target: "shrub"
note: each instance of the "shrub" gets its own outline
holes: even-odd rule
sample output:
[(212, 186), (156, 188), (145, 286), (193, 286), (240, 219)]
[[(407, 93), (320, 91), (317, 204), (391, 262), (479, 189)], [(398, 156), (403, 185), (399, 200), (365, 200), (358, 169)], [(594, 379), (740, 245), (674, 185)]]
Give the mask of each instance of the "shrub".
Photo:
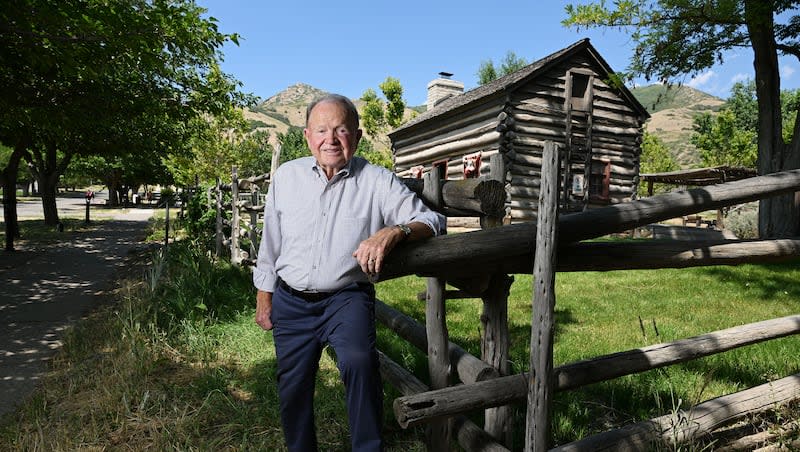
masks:
[(749, 203), (730, 210), (725, 219), (725, 228), (730, 230), (738, 237), (742, 239), (749, 239), (758, 238), (758, 212), (757, 203)]
[(187, 210), (184, 219), (184, 224), (188, 237), (193, 241), (197, 242), (201, 248), (208, 250), (213, 250), (216, 231), (216, 209), (213, 198), (210, 203), (207, 194), (208, 187), (204, 187), (197, 191), (194, 196), (188, 200)]

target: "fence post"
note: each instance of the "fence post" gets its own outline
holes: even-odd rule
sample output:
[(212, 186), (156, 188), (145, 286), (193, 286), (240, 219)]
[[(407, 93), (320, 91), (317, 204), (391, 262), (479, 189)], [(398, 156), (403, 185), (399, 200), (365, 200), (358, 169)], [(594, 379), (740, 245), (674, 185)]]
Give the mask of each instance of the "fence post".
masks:
[(241, 261), (241, 254), (239, 246), (240, 217), (238, 204), (239, 198), (239, 190), (238, 169), (236, 166), (232, 166), (231, 179), (231, 225), (230, 250), (231, 262), (236, 265), (239, 265)]
[[(508, 326), (508, 298), (511, 285), (514, 281), (514, 277), (501, 273), (491, 275), (487, 289), (481, 296), (483, 304), (483, 311), (480, 319), (483, 326), (483, 333), (481, 339), (481, 359), (497, 370), (500, 376), (509, 375), (509, 352), (510, 336)], [(512, 427), (513, 415), (513, 407), (509, 405), (486, 409), (484, 413), (484, 430), (494, 438), (511, 449), (513, 433)], [(501, 154), (492, 155), (490, 162), (490, 178), (505, 183), (505, 169)], [(488, 229), (502, 225), (502, 217), (492, 217), (484, 215), (480, 217), (481, 229)]]
[(220, 179), (218, 176), (216, 180), (216, 239), (215, 254), (217, 258), (222, 257), (223, 239), (223, 228), (222, 205), (222, 193)]
[(544, 146), (542, 163), (540, 193), (537, 220), (536, 247), (533, 270), (533, 303), (531, 324), (530, 369), (528, 380), (527, 414), (526, 421), (525, 450), (543, 451), (549, 449), (551, 407), (554, 389), (553, 372), (553, 344), (555, 293), (555, 269), (558, 219), (559, 175), (559, 158), (556, 145), (548, 140)]
[[(445, 280), (438, 278), (427, 278), (426, 315), (426, 327), (428, 347), (428, 363), (431, 385), (433, 389), (448, 387), (450, 366), (449, 357), (449, 340), (446, 322), (445, 289)], [(450, 419), (441, 419), (429, 423), (426, 429), (427, 450), (432, 451), (449, 450), (450, 434)], [(432, 205), (441, 206), (442, 195), (439, 181), (441, 177), (441, 167), (434, 167), (424, 176), (424, 185), (422, 197)]]
[(254, 261), (256, 258), (259, 245), (258, 222), (258, 212), (254, 209), (252, 207), (258, 205), (258, 188), (255, 183), (250, 185), (251, 202), (251, 208), (249, 212), (250, 216), (250, 227), (249, 231), (250, 243), (250, 254), (249, 258)]

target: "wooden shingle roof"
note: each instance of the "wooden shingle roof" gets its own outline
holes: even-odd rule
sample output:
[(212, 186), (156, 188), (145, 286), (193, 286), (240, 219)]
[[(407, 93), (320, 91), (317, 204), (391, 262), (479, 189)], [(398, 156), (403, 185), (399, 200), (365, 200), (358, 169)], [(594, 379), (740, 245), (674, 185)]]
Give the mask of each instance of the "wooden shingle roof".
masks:
[[(612, 69), (591, 44), (588, 37), (530, 64), (519, 70), (459, 95), (446, 99), (432, 109), (423, 113), (389, 133), (390, 139), (405, 132), (419, 124), (459, 111), (491, 97), (509, 92), (545, 71), (553, 65), (582, 51), (588, 51), (589, 55), (598, 63), (607, 74), (613, 74)], [(643, 118), (650, 117), (646, 110), (626, 87), (621, 86), (620, 90), (622, 95)]]

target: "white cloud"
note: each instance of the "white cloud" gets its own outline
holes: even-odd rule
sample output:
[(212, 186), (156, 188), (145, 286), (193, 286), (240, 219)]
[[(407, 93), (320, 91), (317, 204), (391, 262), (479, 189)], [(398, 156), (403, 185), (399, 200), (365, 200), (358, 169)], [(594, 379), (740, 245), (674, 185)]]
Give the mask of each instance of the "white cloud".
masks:
[(752, 77), (750, 74), (742, 73), (737, 73), (731, 78), (730, 83), (732, 85), (738, 82), (743, 82), (747, 80), (752, 79)]
[(698, 89), (712, 81), (712, 79), (716, 78), (717, 74), (712, 70), (708, 70), (710, 71), (705, 72), (694, 77), (686, 84), (693, 88)]
[(796, 70), (793, 66), (786, 64), (785, 64), (781, 66), (780, 73), (781, 78), (786, 79), (790, 79), (792, 76), (796, 71)]

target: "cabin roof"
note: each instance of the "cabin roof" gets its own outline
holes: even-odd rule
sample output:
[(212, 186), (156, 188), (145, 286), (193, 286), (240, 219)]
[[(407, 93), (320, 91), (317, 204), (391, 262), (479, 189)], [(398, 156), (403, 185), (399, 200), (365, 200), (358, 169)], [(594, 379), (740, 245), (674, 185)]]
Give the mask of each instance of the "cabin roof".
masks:
[[(586, 38), (530, 64), (519, 70), (459, 95), (446, 99), (434, 108), (425, 112), (389, 133), (390, 139), (404, 131), (413, 128), (417, 125), (443, 116), (469, 106), (496, 95), (512, 91), (529, 80), (539, 75), (555, 64), (585, 50), (593, 58), (608, 75), (614, 72), (591, 44), (590, 39)], [(625, 86), (618, 87), (622, 95), (643, 118), (650, 117), (646, 110)]]

